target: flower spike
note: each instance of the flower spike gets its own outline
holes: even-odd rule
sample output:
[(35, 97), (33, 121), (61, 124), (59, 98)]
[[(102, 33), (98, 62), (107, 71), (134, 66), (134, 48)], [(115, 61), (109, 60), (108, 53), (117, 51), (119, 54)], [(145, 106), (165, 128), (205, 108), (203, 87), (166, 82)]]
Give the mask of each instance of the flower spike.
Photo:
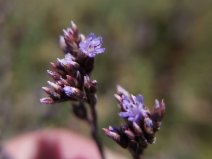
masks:
[[(162, 119), (163, 119), (165, 112), (165, 104), (163, 100), (162, 100), (160, 104), (159, 101), (155, 99), (155, 103), (154, 108), (152, 114), (150, 111), (144, 104), (143, 96), (139, 94), (135, 96), (134, 95), (130, 95), (125, 89), (120, 86), (117, 86), (117, 90), (118, 94), (115, 94), (115, 97), (119, 103), (121, 108), (119, 115), (121, 117), (125, 119), (127, 123), (127, 125), (121, 124), (121, 125), (120, 129), (114, 129), (113, 127), (109, 127), (109, 129), (103, 129), (106, 135), (111, 138), (124, 148), (127, 148), (133, 156), (135, 158), (139, 158), (145, 148), (147, 148), (148, 144), (152, 144), (156, 142), (155, 134), (160, 128)], [(122, 143), (126, 143), (125, 147), (119, 143), (122, 138)]]

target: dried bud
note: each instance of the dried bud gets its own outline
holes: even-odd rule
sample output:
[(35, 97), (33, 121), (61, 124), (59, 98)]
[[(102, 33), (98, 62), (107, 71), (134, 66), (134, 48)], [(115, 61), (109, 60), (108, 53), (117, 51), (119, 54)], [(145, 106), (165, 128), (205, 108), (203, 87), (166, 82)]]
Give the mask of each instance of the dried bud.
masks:
[(141, 130), (140, 126), (135, 122), (132, 123), (133, 127), (133, 128), (136, 133), (137, 134), (141, 135), (142, 134), (143, 136), (142, 128)]
[(72, 20), (71, 23), (71, 24), (74, 36), (76, 39), (76, 41), (80, 40), (78, 39), (79, 35), (79, 33), (78, 29), (76, 25)]
[(120, 128), (123, 133), (124, 131), (129, 129), (127, 125), (123, 124), (122, 125), (121, 123)]
[(47, 72), (53, 79), (57, 81), (58, 79), (59, 81), (61, 77), (58, 73), (50, 71), (51, 70), (47, 70)]
[(78, 88), (79, 86), (79, 85), (78, 81), (74, 78), (68, 75), (66, 75), (67, 79), (67, 81), (70, 85), (71, 86)]
[(69, 46), (70, 51), (73, 52), (77, 53), (79, 49), (77, 44), (76, 41), (76, 40), (73, 34), (74, 34), (73, 30), (70, 28), (65, 29), (67, 30), (63, 30), (65, 43)]
[(82, 82), (82, 77), (79, 71), (77, 71), (76, 76), (77, 81), (80, 83)]
[(162, 122), (163, 117), (164, 119), (165, 111), (165, 104), (163, 99), (160, 104), (161, 114), (160, 122), (161, 120)]
[(50, 63), (55, 71), (62, 76), (65, 76), (65, 72), (60, 69), (55, 63), (50, 62)]
[(55, 103), (53, 99), (51, 97), (48, 97), (40, 99), (40, 102), (46, 104), (51, 104)]
[(154, 122), (161, 122), (164, 116), (165, 112), (165, 104), (162, 99), (161, 103), (159, 103), (159, 102), (156, 98), (155, 102), (154, 107), (152, 114), (152, 118)]
[(153, 134), (153, 123), (151, 119), (149, 118), (145, 118), (144, 121), (144, 129), (147, 134)]
[(161, 115), (160, 103), (159, 102), (156, 98), (155, 102), (152, 114), (152, 117), (154, 121), (158, 121), (158, 120)]
[(123, 95), (129, 97), (130, 97), (130, 95), (124, 88), (119, 85), (117, 85), (117, 91), (118, 95), (122, 96)]
[(125, 136), (126, 134), (128, 138), (132, 140), (134, 139), (136, 135), (130, 130), (125, 130), (124, 132)]
[(139, 144), (141, 144), (144, 149), (148, 144), (148, 143), (145, 136), (144, 135), (142, 128), (135, 122), (133, 122), (133, 129), (136, 134), (137, 135)]
[(84, 77), (84, 86), (86, 93), (95, 94), (98, 88), (98, 82), (95, 80), (94, 79), (91, 83), (89, 76), (87, 75), (85, 76)]
[(59, 39), (60, 46), (64, 53), (65, 53), (69, 52), (67, 50), (67, 45), (66, 44), (63, 36), (60, 36)]
[(119, 143), (120, 141), (120, 135), (116, 132), (114, 132), (108, 129), (104, 128), (102, 128), (106, 135), (111, 138), (115, 141)]
[(50, 95), (51, 98), (56, 99), (60, 99), (61, 98), (60, 94), (59, 94), (52, 90), (46, 87), (42, 87), (42, 88), (46, 93)]
[(89, 89), (90, 93), (94, 93), (92, 94), (96, 93), (97, 89), (98, 91), (98, 82), (95, 80), (94, 79), (91, 83), (90, 90)]
[(86, 97), (82, 91), (76, 88), (68, 86), (65, 86), (63, 89), (66, 95), (69, 97), (76, 99), (80, 101), (85, 101), (86, 99)]
[(68, 86), (70, 84), (67, 82), (68, 81), (62, 78), (59, 79), (61, 80), (57, 82), (59, 82), (64, 86)]
[(117, 132), (112, 132), (117, 130), (111, 130), (114, 128), (110, 127), (110, 129), (108, 129), (102, 128), (106, 135), (112, 139), (118, 144), (122, 147), (125, 148), (126, 148), (128, 144), (128, 139), (124, 137), (123, 137)]
[(80, 34), (81, 41), (84, 41), (86, 38), (83, 34)]
[(115, 132), (119, 134), (120, 134), (120, 132), (118, 128), (114, 126), (109, 126), (109, 130), (113, 132)]
[(89, 91), (91, 84), (90, 79), (88, 75), (84, 76), (84, 87), (87, 92)]
[(118, 94), (114, 94), (115, 97), (119, 103), (120, 104), (122, 104), (122, 99)]
[(62, 87), (59, 85), (49, 81), (46, 82), (56, 90), (54, 91), (58, 91), (56, 92), (60, 93), (62, 92)]

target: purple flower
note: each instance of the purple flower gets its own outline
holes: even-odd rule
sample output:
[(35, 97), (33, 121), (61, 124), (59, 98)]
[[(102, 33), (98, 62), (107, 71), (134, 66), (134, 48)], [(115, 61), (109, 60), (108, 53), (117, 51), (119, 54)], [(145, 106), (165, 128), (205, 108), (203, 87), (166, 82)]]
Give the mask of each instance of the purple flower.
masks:
[[(147, 116), (149, 112), (145, 107), (143, 101), (143, 96), (141, 95), (133, 96), (132, 94), (131, 97), (129, 97), (122, 95), (121, 100), (121, 105), (123, 112), (121, 112), (120, 111), (119, 116), (123, 118), (127, 118), (129, 119), (127, 120), (132, 122), (138, 120), (140, 118), (146, 117)], [(120, 98), (119, 99), (120, 101)]]
[(90, 57), (94, 57), (96, 55), (104, 52), (105, 50), (105, 48), (101, 48), (102, 42), (103, 44), (102, 37), (97, 37), (96, 39), (96, 35), (95, 37), (94, 33), (90, 33), (86, 38), (84, 41), (80, 42), (79, 46), (81, 51), (85, 54)]

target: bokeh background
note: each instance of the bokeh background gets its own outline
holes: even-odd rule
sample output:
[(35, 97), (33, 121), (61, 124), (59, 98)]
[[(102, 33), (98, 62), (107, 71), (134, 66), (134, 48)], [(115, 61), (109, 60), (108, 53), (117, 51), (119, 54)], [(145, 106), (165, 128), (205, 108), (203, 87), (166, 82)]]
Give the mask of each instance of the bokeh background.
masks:
[(46, 81), (52, 79), (47, 75), (46, 70), (51, 68), (49, 62), (55, 62), (57, 57), (64, 58), (58, 42), (63, 29), (69, 27), (71, 19), (76, 23), (80, 31), (86, 35), (93, 31), (97, 36), (102, 36), (106, 53), (96, 56), (95, 68), (91, 77), (99, 82), (98, 101), (97, 107), (99, 115), (99, 131), (103, 145), (128, 156), (130, 155), (104, 135), (100, 128), (119, 124), (124, 121), (118, 117), (117, 103), (113, 95), (116, 91), (116, 85), (120, 84), (130, 92), (134, 94), (140, 93), (144, 96), (146, 105), (152, 108), (155, 99), (165, 99), (167, 108), (161, 131), (157, 132), (157, 141), (155, 145), (150, 145), (146, 151), (145, 156), (157, 158), (176, 159), (212, 159), (212, 153), (212, 60), (212, 1), (208, 0), (199, 1), (195, 0), (142, 0), (138, 1), (112, 0), (91, 0), (87, 1), (61, 0), (0, 0), (0, 120), (0, 127), (4, 141), (22, 133), (45, 128), (58, 127), (66, 128), (85, 135), (89, 137), (89, 129), (87, 125), (74, 117), (71, 113), (70, 103), (64, 103), (53, 105), (44, 105), (40, 103), (39, 99), (46, 96), (40, 87), (47, 86)]

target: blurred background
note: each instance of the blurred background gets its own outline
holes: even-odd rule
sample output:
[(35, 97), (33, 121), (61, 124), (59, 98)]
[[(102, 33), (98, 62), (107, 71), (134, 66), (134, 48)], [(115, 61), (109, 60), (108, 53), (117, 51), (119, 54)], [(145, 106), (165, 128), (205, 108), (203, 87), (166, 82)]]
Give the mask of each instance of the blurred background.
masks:
[(142, 94), (148, 107), (153, 108), (154, 99), (165, 99), (167, 109), (161, 130), (157, 134), (157, 143), (149, 146), (145, 153), (147, 157), (174, 159), (211, 159), (212, 149), (212, 73), (212, 1), (206, 0), (202, 1), (194, 0), (153, 0), (149, 1), (143, 0), (138, 1), (104, 0), (100, 1), (96, 0), (83, 1), (65, 0), (0, 0), (0, 120), (0, 127), (3, 139), (6, 140), (23, 133), (45, 128), (59, 127), (66, 128), (90, 137), (88, 125), (73, 117), (71, 113), (70, 103), (64, 103), (53, 105), (40, 104), (39, 99), (46, 96), (40, 87), (47, 86), (47, 81), (52, 79), (46, 73), (47, 68), (51, 70), (50, 62), (55, 62), (57, 58), (63, 58), (63, 53), (60, 49), (58, 41), (63, 29), (69, 27), (71, 19), (76, 23), (81, 33), (87, 36), (90, 32), (94, 32), (96, 36), (102, 36), (104, 42), (103, 46), (107, 51), (103, 54), (96, 56), (95, 67), (91, 78), (99, 81), (98, 102), (97, 107), (99, 115), (99, 132), (103, 145), (123, 154), (130, 155), (103, 134), (101, 128), (111, 125), (118, 126), (124, 121), (117, 116), (118, 110), (117, 103), (113, 95), (116, 91), (116, 85), (119, 84), (133, 94)]

